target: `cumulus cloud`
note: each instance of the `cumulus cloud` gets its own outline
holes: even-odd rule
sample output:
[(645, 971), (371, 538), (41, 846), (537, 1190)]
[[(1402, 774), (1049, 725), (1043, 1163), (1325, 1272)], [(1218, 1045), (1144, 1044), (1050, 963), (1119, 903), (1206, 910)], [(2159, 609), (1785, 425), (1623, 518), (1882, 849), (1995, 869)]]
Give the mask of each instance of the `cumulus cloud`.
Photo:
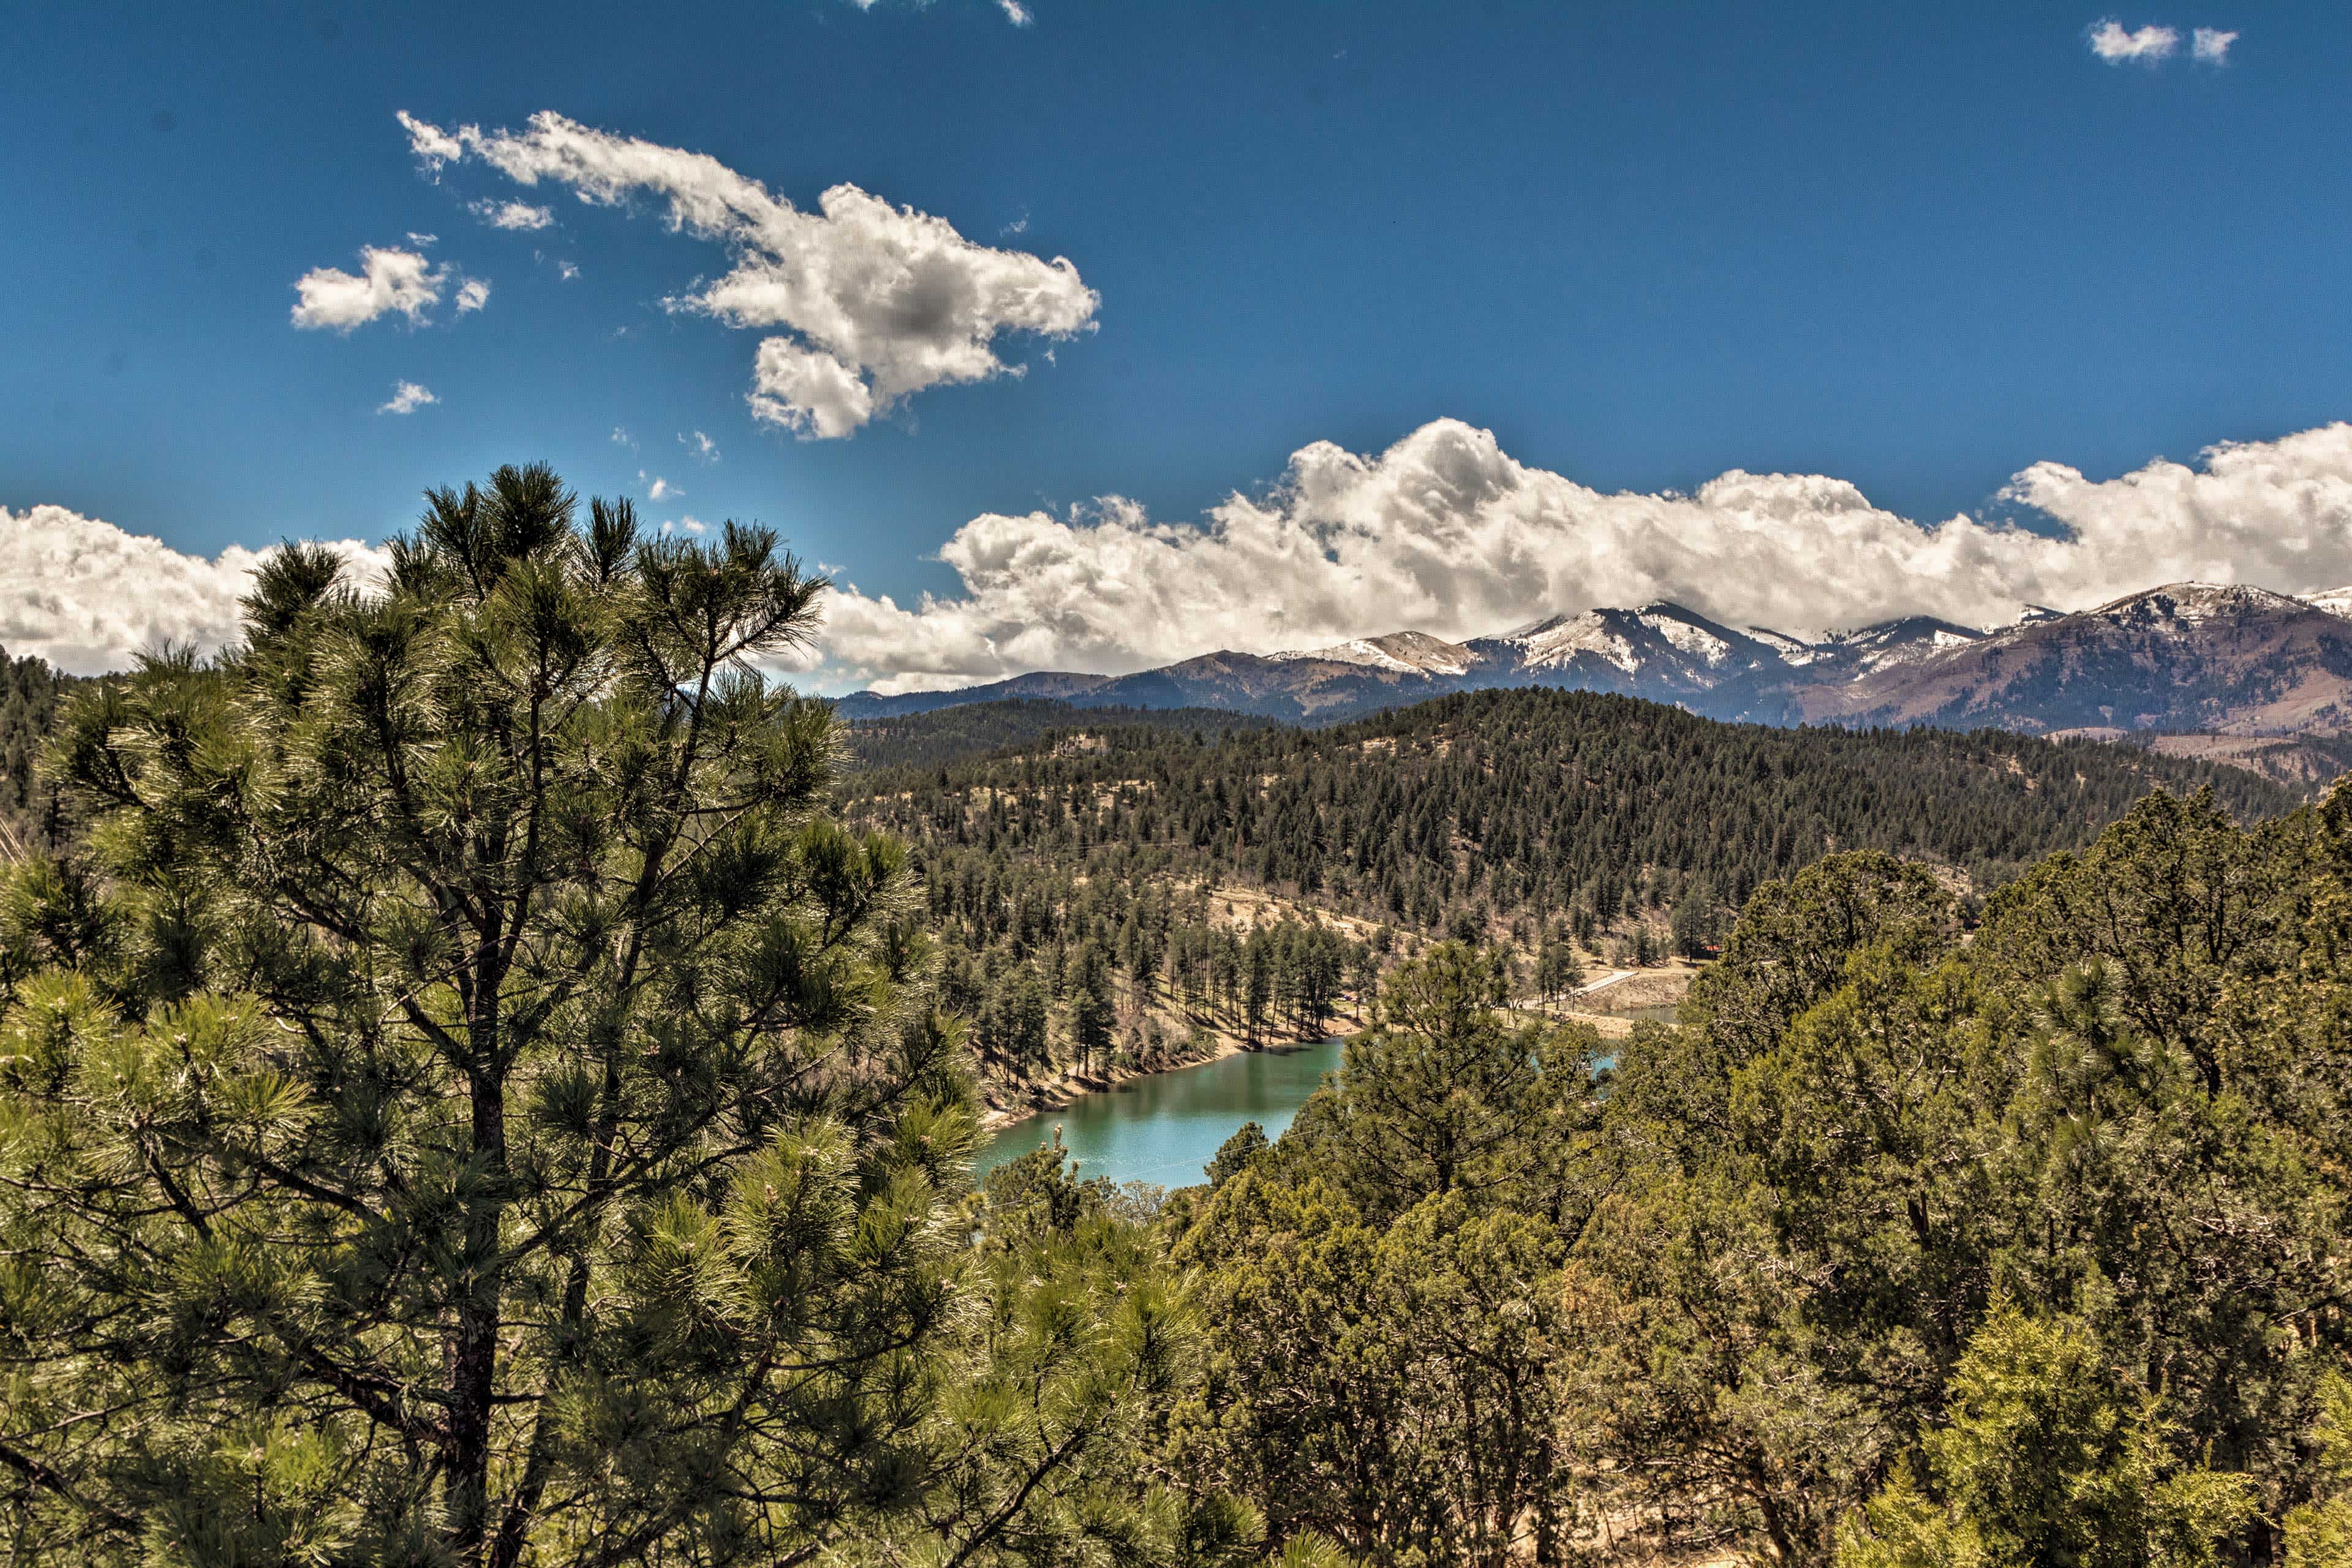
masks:
[[(2352, 584), (2352, 423), (2208, 448), (2194, 465), (2160, 458), (2108, 480), (2050, 460), (2018, 472), (2000, 499), (2046, 517), (2054, 533), (1966, 515), (1926, 526), (1876, 506), (1852, 483), (1827, 476), (1726, 473), (1691, 493), (1601, 492), (1509, 457), (1488, 431), (1440, 419), (1374, 455), (1318, 442), (1295, 453), (1279, 482), (1261, 495), (1232, 494), (1197, 524), (1155, 521), (1132, 501), (1108, 498), (1073, 514), (981, 515), (959, 529), (940, 552), (961, 589), (906, 605), (844, 584), (827, 596), (822, 647), (793, 668), (826, 685), (918, 690), (1055, 668), (1124, 673), (1221, 647), (1268, 653), (1410, 627), (1464, 640), (1555, 613), (1670, 598), (1721, 621), (1807, 634), (1922, 612), (1980, 626), (2010, 621), (2026, 603), (2082, 609), (2170, 580), (2236, 581), (2303, 594)], [(0, 644), (81, 673), (118, 668), (168, 640), (215, 649), (237, 637), (236, 603), (263, 552), (235, 546), (208, 561), (55, 505), (0, 515)], [(382, 570), (383, 552), (349, 541), (337, 547), (369, 573)], [(699, 534), (706, 525), (686, 515), (662, 531)]]
[(669, 228), (727, 247), (733, 264), (721, 278), (665, 303), (740, 329), (775, 331), (757, 349), (750, 403), (755, 416), (811, 438), (842, 437), (923, 389), (1019, 373), (995, 352), (999, 335), (1022, 331), (1060, 340), (1093, 327), (1099, 300), (1068, 260), (984, 247), (965, 238), (946, 220), (898, 206), (846, 183), (824, 191), (815, 212), (805, 212), (710, 156), (589, 128), (549, 110), (533, 115), (523, 131), (439, 128), (402, 112), (413, 151), (429, 174), (462, 158), (477, 158), (529, 189), (545, 182), (567, 187), (590, 205), (618, 205), (640, 195), (664, 204)]
[(399, 313), (415, 325), (425, 322), (453, 275), (450, 268), (432, 268), (421, 253), (394, 247), (367, 247), (361, 250), (362, 273), (355, 275), (332, 268), (319, 267), (305, 274), (295, 284), (299, 297), (290, 317), (297, 329), (348, 331), (384, 315)]
[(1827, 476), (1726, 473), (1691, 494), (1603, 493), (1506, 455), (1490, 432), (1440, 419), (1373, 456), (1319, 442), (1297, 451), (1269, 493), (1231, 496), (1198, 525), (1155, 521), (1133, 502), (1109, 498), (1073, 514), (981, 515), (959, 529), (940, 553), (961, 579), (961, 592), (904, 604), (845, 584), (827, 596), (824, 650), (803, 665), (824, 684), (905, 690), (960, 685), (1050, 668), (1125, 673), (1222, 647), (1266, 653), (1411, 627), (1457, 639), (1492, 634), (1548, 614), (1669, 598), (1725, 622), (1808, 634), (1921, 612), (1982, 626), (2010, 621), (2027, 602), (2082, 609), (2172, 579), (2236, 580), (2301, 593), (2352, 583), (2352, 424), (2208, 449), (2198, 467), (2160, 459), (2115, 479), (2093, 480), (2063, 463), (2040, 462), (2014, 476), (2002, 500), (2045, 514), (2057, 535), (1964, 515), (1927, 527), (1874, 505), (1852, 483)]
[(421, 384), (402, 379), (396, 383), (392, 397), (376, 410), (380, 414), (407, 415), (423, 406), (437, 403), (438, 397)]
[(551, 226), (554, 221), (551, 209), (514, 200), (501, 201), (486, 198), (468, 204), (467, 210), (487, 225), (499, 229), (516, 231), (534, 231)]
[[(87, 674), (127, 668), (138, 655), (173, 643), (214, 651), (241, 638), (237, 602), (250, 588), (250, 573), (269, 552), (234, 545), (211, 559), (175, 551), (158, 541), (56, 505), (36, 505), (18, 514), (0, 507), (0, 643), (11, 655), (37, 655), (68, 672)], [(368, 578), (387, 565), (385, 553), (355, 540), (333, 545)]]
[(2192, 40), (2192, 53), (2194, 59), (2200, 62), (2218, 66), (2224, 64), (2231, 47), (2240, 36), (2238, 32), (2200, 26), (2194, 30)]
[(657, 476), (649, 476), (646, 470), (640, 469), (637, 476), (640, 482), (647, 484), (647, 496), (650, 500), (657, 502), (678, 496), (681, 492), (664, 479)]
[(456, 294), (455, 306), (458, 315), (485, 309), (490, 291), (490, 285), (487, 280), (468, 279), (460, 285)]
[(2154, 64), (2172, 55), (2179, 44), (2179, 32), (2173, 27), (2150, 24), (2135, 30), (2126, 30), (2117, 19), (2109, 16), (2094, 25), (2086, 33), (2090, 49), (2102, 59), (2114, 64), (2129, 63)]

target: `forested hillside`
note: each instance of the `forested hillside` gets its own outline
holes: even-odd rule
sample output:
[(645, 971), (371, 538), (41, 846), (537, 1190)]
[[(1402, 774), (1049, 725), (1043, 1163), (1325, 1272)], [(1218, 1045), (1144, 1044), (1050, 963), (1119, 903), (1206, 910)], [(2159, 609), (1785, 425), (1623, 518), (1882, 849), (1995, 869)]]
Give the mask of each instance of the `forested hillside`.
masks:
[(1213, 736), (1094, 721), (1091, 715), (1003, 753), (930, 768), (880, 770), (849, 784), (853, 813), (904, 835), (929, 857), (977, 851), (997, 863), (1221, 875), (1291, 891), (1371, 919), (1434, 931), (1457, 909), (1475, 905), (1505, 921), (1583, 914), (1598, 923), (1697, 899), (1714, 912), (1738, 906), (1756, 885), (1838, 849), (1873, 847), (1958, 869), (1981, 887), (2000, 884), (2032, 858), (2084, 843), (2151, 788), (2212, 788), (2235, 816), (2275, 816), (2298, 797), (2241, 770), (2080, 741), (2051, 743), (1996, 731), (1790, 730), (1716, 722), (1637, 699), (1521, 689), (1448, 698), (1330, 730), (1250, 729)]
[(38, 830), (43, 815), (42, 803), (37, 797), (33, 766), (40, 748), (54, 726), (61, 696), (79, 684), (78, 679), (61, 674), (40, 658), (29, 656), (11, 658), (0, 649), (0, 831), (17, 838)]
[[(1065, 702), (1046, 700), (1014, 700), (961, 706), (899, 717), (859, 719), (845, 724), (845, 737), (852, 766), (859, 770), (931, 766), (1028, 743), (1072, 729), (1083, 717)], [(1087, 710), (1082, 721), (1185, 735), (1274, 727), (1276, 720), (1207, 709), (1107, 709)]]
[[(2150, 785), (2206, 776), (2133, 752), (1979, 737), (1778, 735), (1601, 699), (1473, 700), (1322, 736), (1124, 732), (845, 787), (831, 717), (743, 670), (807, 632), (821, 588), (761, 530), (684, 542), (643, 531), (626, 501), (577, 510), (551, 471), (434, 493), (380, 595), (348, 593), (331, 552), (289, 549), (257, 574), (242, 646), (215, 663), (165, 659), (69, 700), (47, 763), (87, 836), (0, 866), (0, 1520), (26, 1567), (873, 1568), (1493, 1568), (1765, 1562), (1794, 1568), (2333, 1568), (2352, 1551), (2352, 789), (2263, 822)], [(971, 1183), (982, 1118), (971, 1045), (1053, 1008), (1083, 1049), (1118, 1022), (1119, 994), (1210, 993), (1267, 1026), (1304, 1026), (1381, 969), (1339, 1069), (1276, 1142), (1246, 1126), (1179, 1192), (1083, 1180), (1052, 1144)], [(1621, 856), (1616, 887), (1754, 870), (1756, 883), (1674, 1024), (1642, 1023), (1605, 1058), (1594, 1031), (1507, 1006), (1518, 951), (1450, 939), (1380, 965), (1377, 945), (1256, 890), (1248, 936), (1192, 923), (1231, 829), (1277, 879), (1339, 823), (1324, 891), (1423, 858), (1457, 881), (1440, 912), (1472, 910), (1517, 858), (1569, 908)], [(929, 833), (928, 886), (904, 846), (841, 821), (843, 796)], [(1735, 808), (1743, 790), (1799, 816), (1784, 838)], [(2278, 792), (2225, 774), (2250, 816)], [(1946, 867), (2006, 882), (1978, 903)]]
[(1998, 894), (1972, 934), (1933, 877), (1876, 853), (1843, 854), (1758, 890), (1674, 1026), (1641, 1025), (1600, 1079), (1589, 1032), (1518, 1025), (1491, 1008), (1492, 957), (1449, 945), (1390, 978), (1382, 1026), (1349, 1044), (1342, 1069), (1273, 1147), (1246, 1129), (1160, 1217), (1175, 1267), (1197, 1270), (1207, 1342), (1197, 1390), (1177, 1398), (1171, 1442), (1186, 1472), (1248, 1497), (1276, 1536), (1323, 1531), (1370, 1563), (1733, 1562), (1867, 1568), (2187, 1568), (2215, 1563), (2329, 1568), (2352, 1561), (2352, 1193), (2345, 1021), (2352, 981), (2352, 793), (2248, 830), (2201, 802), (2154, 795), (2084, 853), (2052, 856)]

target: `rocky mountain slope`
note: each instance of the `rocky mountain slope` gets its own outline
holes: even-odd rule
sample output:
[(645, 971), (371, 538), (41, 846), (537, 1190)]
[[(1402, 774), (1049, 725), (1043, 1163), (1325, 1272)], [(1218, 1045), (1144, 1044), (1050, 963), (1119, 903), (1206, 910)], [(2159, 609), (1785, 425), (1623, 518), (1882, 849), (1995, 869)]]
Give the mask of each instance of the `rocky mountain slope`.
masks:
[(1918, 616), (1808, 640), (1763, 627), (1733, 628), (1672, 603), (1583, 610), (1457, 645), (1414, 630), (1267, 656), (1223, 651), (1124, 677), (1046, 672), (958, 690), (886, 697), (864, 691), (840, 700), (845, 717), (876, 719), (1010, 698), (1046, 698), (1080, 707), (1205, 708), (1311, 723), (1340, 720), (1460, 690), (1535, 686), (1612, 692), (1674, 703), (1706, 716), (1778, 723), (2013, 728), (2021, 731), (2210, 731), (2259, 737), (2352, 731), (2352, 587), (2301, 599), (2246, 585), (2173, 584), (2075, 614), (2030, 605), (2015, 625), (1985, 630)]
[(2250, 586), (2181, 584), (2148, 590), (2084, 613), (2011, 628), (1932, 658), (1801, 694), (1802, 716), (1816, 721), (1968, 727), (1989, 724), (2040, 732), (2092, 727), (2135, 731), (2210, 731), (2248, 735), (2330, 733), (2352, 726), (2352, 621), (2312, 603)]

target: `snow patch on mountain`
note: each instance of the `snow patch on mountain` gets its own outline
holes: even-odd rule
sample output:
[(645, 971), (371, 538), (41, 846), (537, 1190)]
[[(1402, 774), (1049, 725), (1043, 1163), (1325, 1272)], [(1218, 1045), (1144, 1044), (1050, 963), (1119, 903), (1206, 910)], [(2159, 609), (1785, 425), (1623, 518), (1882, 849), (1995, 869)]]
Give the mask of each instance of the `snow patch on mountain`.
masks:
[(1858, 677), (1895, 666), (1913, 664), (1982, 640), (1985, 633), (1928, 616), (1912, 616), (1831, 636), (1827, 645), (1850, 659)]
[(2328, 613), (2352, 619), (2352, 585), (2341, 587), (2305, 595), (2305, 602)]
[(1764, 627), (1750, 626), (1746, 629), (1746, 635), (1766, 647), (1785, 665), (1800, 668), (1826, 656), (1822, 647)]
[(1360, 665), (1404, 674), (1457, 677), (1465, 674), (1476, 661), (1470, 650), (1425, 633), (1408, 631), (1370, 638), (1359, 638), (1320, 648), (1278, 652), (1266, 657), (1283, 662), (1315, 660)]
[(1523, 664), (1531, 670), (1552, 668), (1572, 662), (1579, 655), (1594, 655), (1629, 674), (1635, 672), (1640, 662), (1631, 641), (1615, 623), (1620, 617), (1630, 619), (1626, 612), (1592, 610), (1574, 617), (1558, 616), (1539, 622), (1504, 640), (1517, 646)]
[(1687, 617), (1687, 613), (1672, 605), (1656, 602), (1636, 612), (1634, 618), (1681, 651), (1703, 660), (1710, 668), (1718, 667), (1730, 658), (1734, 650), (1730, 643)]
[(2183, 632), (2221, 616), (2291, 610), (2302, 603), (2290, 596), (2252, 585), (2187, 582), (2162, 585), (2116, 600), (2090, 613), (2118, 626)]

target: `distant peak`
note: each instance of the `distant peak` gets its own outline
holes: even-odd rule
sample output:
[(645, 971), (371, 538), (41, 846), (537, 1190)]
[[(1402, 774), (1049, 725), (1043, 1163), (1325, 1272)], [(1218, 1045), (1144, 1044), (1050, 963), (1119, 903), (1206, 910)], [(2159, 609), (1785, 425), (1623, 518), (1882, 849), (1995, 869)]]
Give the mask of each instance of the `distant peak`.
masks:
[(2100, 606), (2091, 614), (2110, 619), (2135, 613), (2164, 615), (2192, 623), (2231, 609), (2274, 609), (2298, 607), (2305, 602), (2252, 584), (2182, 581), (2139, 591)]
[(1366, 666), (1401, 673), (1454, 677), (1466, 673), (1476, 660), (1471, 650), (1423, 632), (1407, 630), (1373, 637), (1353, 639), (1322, 647), (1278, 652), (1266, 657), (1283, 662), (1311, 660)]

